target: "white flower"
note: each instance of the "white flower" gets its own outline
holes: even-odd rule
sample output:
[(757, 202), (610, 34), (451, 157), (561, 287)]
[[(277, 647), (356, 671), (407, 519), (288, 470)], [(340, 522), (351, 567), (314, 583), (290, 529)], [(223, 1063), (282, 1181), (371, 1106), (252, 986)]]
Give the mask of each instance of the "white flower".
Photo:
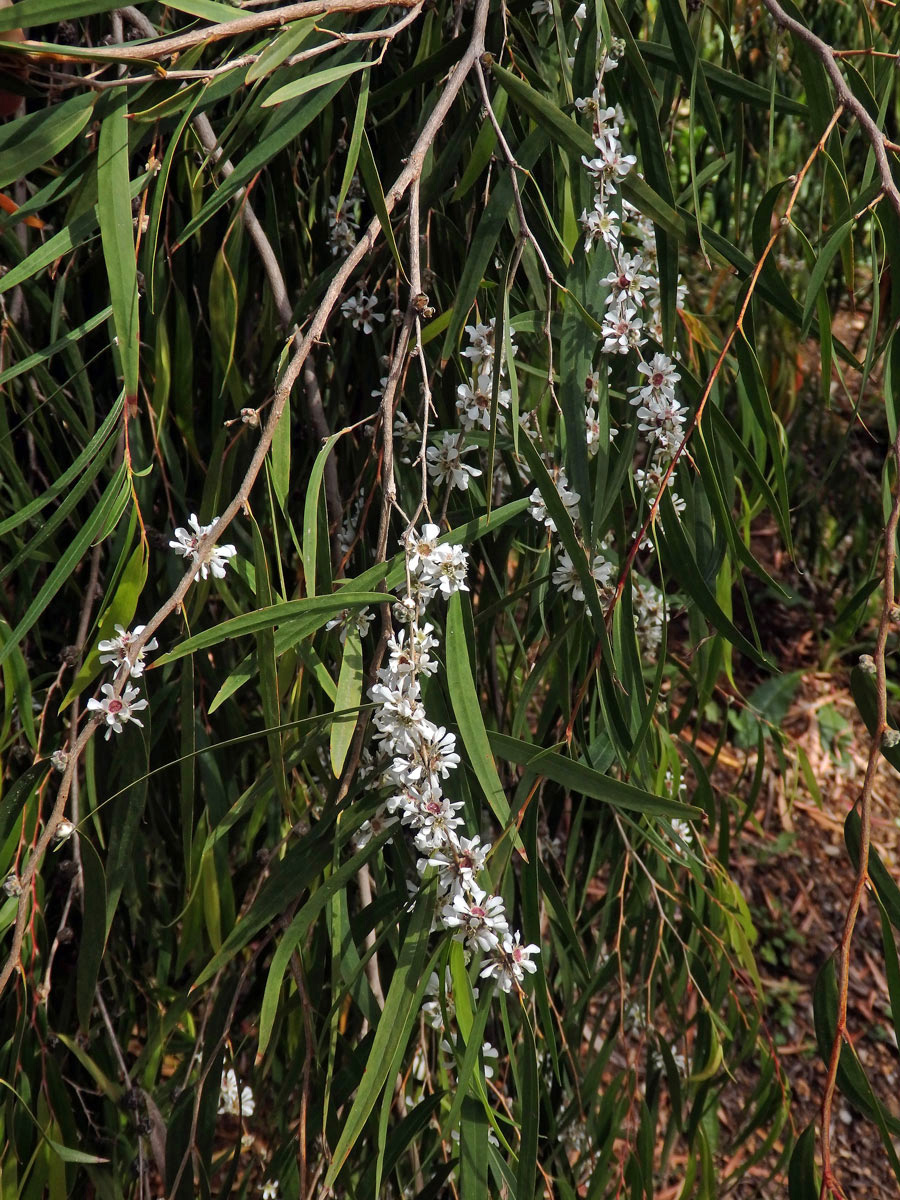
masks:
[(646, 340), (643, 335), (643, 320), (637, 316), (637, 309), (629, 305), (622, 305), (608, 309), (603, 319), (602, 332), (604, 339), (602, 349), (603, 353), (615, 353), (626, 354), (630, 349), (639, 347)]
[(469, 896), (457, 893), (441, 911), (441, 918), (446, 926), (457, 931), (454, 935), (456, 940), (465, 941), (471, 950), (479, 949), (486, 952), (500, 946), (500, 937), (509, 933), (503, 898), (495, 895), (488, 896), (479, 888), (473, 887)]
[(468, 490), (470, 477), (476, 477), (482, 474), (481, 470), (462, 462), (461, 436), (448, 431), (443, 434), (440, 446), (429, 446), (426, 453), (429, 475), (462, 490)]
[(200, 525), (195, 514), (191, 514), (188, 521), (193, 533), (182, 527), (174, 529), (174, 539), (169, 542), (169, 546), (184, 558), (191, 558), (195, 566), (200, 565), (200, 577), (205, 580), (211, 572), (216, 578), (224, 578), (227, 561), (237, 553), (234, 545), (212, 546), (201, 555), (198, 549), (201, 538), (213, 531), (219, 520), (218, 516), (207, 526)]
[(538, 23), (542, 23), (545, 17), (553, 14), (552, 0), (534, 0), (530, 12), (538, 17)]
[(278, 1200), (280, 1194), (279, 1189), (279, 1182), (276, 1180), (265, 1182), (261, 1187), (262, 1200)]
[(388, 772), (389, 777), (399, 782), (417, 783), (421, 781), (435, 788), (440, 786), (439, 780), (447, 778), (451, 770), (459, 765), (460, 757), (456, 750), (455, 734), (447, 732), (445, 728), (433, 726), (423, 733), (418, 743), (408, 754), (396, 756)]
[[(425, 995), (433, 998), (423, 1002), (422, 1010), (426, 1020), (431, 1027), (436, 1030), (442, 1030), (444, 1026), (440, 1000), (440, 981), (436, 972), (432, 972), (425, 986)], [(452, 976), (450, 968), (446, 966), (445, 974), (444, 999), (448, 1017), (452, 1019), (455, 1015), (455, 1005), (452, 986)]]
[(641, 272), (644, 265), (642, 256), (623, 253), (619, 256), (617, 267), (604, 278), (603, 282), (609, 285), (611, 290), (606, 299), (607, 306), (617, 304), (622, 305), (631, 303), (642, 304), (642, 292), (650, 285), (650, 279)]
[(595, 206), (591, 211), (583, 210), (579, 220), (585, 236), (584, 246), (585, 252), (589, 252), (595, 242), (600, 239), (613, 250), (617, 247), (619, 240), (618, 216), (615, 212)]
[[(678, 841), (688, 846), (692, 845), (693, 841), (693, 831), (689, 823), (679, 818), (673, 818), (670, 823), (671, 831)], [(682, 846), (676, 843), (676, 850), (680, 855), (682, 852)]]
[(138, 726), (143, 727), (143, 723), (135, 716), (133, 712), (146, 708), (148, 702), (144, 699), (136, 700), (140, 693), (136, 687), (126, 685), (120, 696), (115, 697), (113, 684), (105, 683), (100, 687), (104, 695), (102, 700), (91, 698), (87, 703), (88, 710), (103, 714), (103, 719), (108, 726), (104, 740), (109, 740), (112, 732), (121, 733), (123, 725), (132, 720)]
[[(362, 823), (353, 838), (354, 845), (357, 850), (364, 848), (372, 838), (377, 836), (386, 829), (398, 824), (398, 818), (387, 813), (386, 808), (383, 804), (376, 811), (371, 818)], [(392, 841), (389, 837), (388, 842)]]
[(223, 1072), (220, 1087), (220, 1097), (217, 1111), (219, 1115), (235, 1115), (252, 1116), (255, 1110), (255, 1102), (252, 1090), (249, 1086), (244, 1086), (239, 1095), (237, 1079), (234, 1070), (230, 1068)]
[(440, 530), (439, 526), (431, 523), (427, 523), (422, 526), (421, 531), (412, 530), (400, 540), (407, 552), (407, 559), (410, 571), (415, 573), (423, 571), (426, 565), (432, 558), (437, 547)]
[[(470, 359), (474, 375), (481, 374), (483, 370), (492, 372), (495, 349), (494, 344), (495, 318), (491, 318), (488, 324), (477, 324), (473, 326), (466, 326), (465, 331), (469, 338), (471, 344), (462, 352), (463, 356)], [(515, 344), (511, 341), (510, 345), (511, 353), (515, 355), (517, 348)]]
[(481, 844), (480, 838), (477, 834), (474, 838), (455, 837), (449, 841), (447, 845), (435, 851), (425, 864), (416, 864), (422, 874), (426, 866), (438, 867), (438, 881), (441, 891), (456, 894), (473, 891), (476, 885), (476, 877), (484, 868), (487, 856), (491, 849), (491, 843)]
[(460, 546), (443, 543), (436, 548), (428, 567), (430, 581), (435, 583), (444, 597), (448, 598), (455, 592), (460, 590), (469, 591), (465, 580), (468, 564), (468, 556)]
[(484, 1075), (486, 1079), (491, 1079), (494, 1075), (494, 1069), (493, 1064), (498, 1062), (499, 1058), (499, 1051), (488, 1042), (486, 1040), (482, 1045), (482, 1057), (484, 1061)]
[[(456, 406), (463, 430), (469, 430), (479, 425), (486, 430), (491, 429), (491, 407), (493, 383), (493, 375), (487, 372), (482, 372), (474, 379), (457, 387), (457, 397)], [(505, 422), (500, 409), (510, 408), (511, 392), (505, 389), (498, 389), (498, 429), (505, 432)]]
[(552, 582), (562, 592), (571, 592), (574, 600), (580, 602), (585, 601), (585, 595), (578, 572), (567, 551), (563, 547), (559, 553), (558, 565), (552, 576)]
[[(580, 494), (569, 489), (567, 477), (564, 471), (560, 471), (555, 484), (560, 497), (573, 523), (577, 521), (578, 507), (580, 500)], [(530, 503), (529, 514), (537, 521), (544, 524), (551, 532), (557, 532), (557, 528), (554, 520), (549, 514), (539, 489), (535, 489), (530, 496)]]
[(513, 938), (507, 936), (494, 948), (490, 958), (481, 971), (481, 978), (495, 978), (501, 990), (508, 993), (524, 979), (525, 972), (534, 973), (537, 969), (536, 964), (531, 961), (531, 956), (541, 953), (539, 947), (533, 943), (522, 947), (520, 934), (517, 930)]
[(143, 625), (136, 626), (132, 633), (116, 623), (117, 636), (112, 639), (99, 641), (98, 648), (101, 652), (99, 660), (101, 664), (115, 663), (117, 673), (120, 668), (125, 667), (132, 678), (137, 678), (142, 675), (145, 667), (144, 658), (146, 652), (159, 648), (155, 637), (144, 645), (133, 663), (129, 662), (128, 651), (133, 643), (145, 629)]
[(638, 394), (632, 396), (630, 403), (637, 404), (642, 400), (669, 398), (674, 397), (675, 384), (681, 377), (671, 359), (663, 353), (656, 353), (649, 362), (640, 362), (637, 367), (638, 373), (647, 377), (647, 384), (628, 387), (627, 392)]
[(454, 830), (464, 823), (462, 819), (456, 816), (456, 811), (464, 806), (462, 801), (452, 802), (430, 787), (427, 792), (427, 798), (420, 804), (415, 812), (408, 810), (402, 821), (407, 824), (418, 825), (414, 843), (419, 851), (427, 856), (446, 844), (454, 835)]
[(342, 610), (338, 615), (327, 622), (325, 626), (326, 631), (335, 628), (339, 628), (339, 638), (341, 645), (345, 643), (348, 630), (351, 624), (355, 625), (360, 637), (364, 638), (375, 618), (374, 614), (367, 606), (352, 613), (348, 610)]
[(54, 836), (56, 841), (61, 842), (68, 839), (75, 832), (75, 826), (69, 821), (64, 819), (57, 825)]
[(343, 301), (341, 308), (342, 316), (351, 319), (352, 328), (357, 329), (361, 328), (365, 334), (370, 334), (373, 330), (373, 321), (382, 322), (386, 319), (384, 314), (376, 311), (375, 307), (377, 300), (374, 295), (366, 296), (364, 292), (360, 291), (357, 296), (348, 298)]

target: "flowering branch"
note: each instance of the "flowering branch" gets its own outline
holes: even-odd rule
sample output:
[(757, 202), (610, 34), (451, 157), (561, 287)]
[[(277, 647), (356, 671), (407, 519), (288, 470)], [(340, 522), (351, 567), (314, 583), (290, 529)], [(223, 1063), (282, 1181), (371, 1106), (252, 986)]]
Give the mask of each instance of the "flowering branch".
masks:
[[(132, 652), (135, 659), (160, 626), (180, 606), (201, 569), (201, 563), (211, 555), (217, 540), (246, 503), (269, 449), (290, 394), (311, 349), (323, 332), (349, 278), (375, 245), (382, 228), (377, 214), (335, 274), (303, 337), (298, 342), (275, 391), (269, 414), (240, 487), (211, 530), (199, 539), (195, 548), (196, 560), (169, 597), (155, 613), (134, 643)], [(399, 175), (385, 194), (385, 210), (389, 215), (423, 170), (425, 158), (463, 84), (483, 50), (489, 0), (477, 0), (470, 43), (451, 74)], [(80, 756), (98, 726), (92, 722), (85, 725), (75, 742), (51, 813), (20, 878), (25, 893), (41, 864), (62, 819)], [(20, 961), (21, 949), (28, 917), (28, 905), (22, 901), (17, 911), (9, 953), (0, 972), (0, 997)], [(290, 10), (305, 10), (293, 17), (324, 11), (324, 7), (314, 3), (290, 6)], [(117, 697), (126, 688), (126, 675), (115, 683)], [(358, 7), (378, 7), (369, 0), (355, 0)]]

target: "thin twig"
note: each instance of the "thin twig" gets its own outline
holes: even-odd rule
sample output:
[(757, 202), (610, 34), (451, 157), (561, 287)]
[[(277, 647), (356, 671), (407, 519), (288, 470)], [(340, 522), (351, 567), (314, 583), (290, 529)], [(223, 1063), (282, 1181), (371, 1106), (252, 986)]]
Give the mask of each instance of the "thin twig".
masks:
[(837, 1015), (821, 1109), (822, 1182), (819, 1195), (822, 1200), (830, 1190), (837, 1197), (843, 1194), (834, 1176), (831, 1155), (831, 1124), (833, 1103), (842, 1048), (847, 1036), (847, 1012), (852, 940), (861, 901), (868, 879), (868, 868), (871, 840), (873, 787), (882, 749), (882, 740), (887, 727), (887, 688), (885, 658), (885, 647), (892, 627), (895, 598), (894, 584), (897, 552), (897, 532), (900, 521), (900, 432), (898, 432), (888, 456), (888, 467), (892, 461), (897, 474), (893, 504), (884, 532), (883, 598), (879, 625), (874, 650), (876, 697), (876, 718), (862, 787), (856, 802), (860, 821), (859, 861), (838, 949), (838, 992)]
[[(305, 0), (303, 2), (240, 17), (232, 21), (214, 24), (145, 43), (126, 43), (68, 54), (63, 47), (30, 40), (5, 43), (3, 49), (28, 56), (47, 55), (54, 61), (85, 62), (157, 61), (171, 58), (195, 46), (294, 22), (304, 18), (332, 13), (360, 13), (384, 7), (384, 0)], [(398, 7), (409, 8), (420, 4), (422, 0), (396, 0)]]
[(846, 82), (837, 64), (834, 49), (817, 36), (806, 26), (789, 15), (776, 0), (763, 0), (764, 5), (780, 27), (790, 31), (796, 38), (809, 46), (822, 63), (834, 87), (839, 106), (855, 117), (871, 145), (876, 161), (884, 193), (890, 200), (896, 212), (900, 217), (900, 192), (896, 186), (887, 155), (887, 140), (884, 134)]

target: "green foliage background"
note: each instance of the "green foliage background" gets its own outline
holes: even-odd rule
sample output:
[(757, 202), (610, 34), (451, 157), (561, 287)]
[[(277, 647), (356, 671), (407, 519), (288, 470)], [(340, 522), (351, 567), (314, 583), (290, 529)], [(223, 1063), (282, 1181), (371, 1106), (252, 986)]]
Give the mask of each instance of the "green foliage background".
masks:
[[(335, 310), (289, 400), (249, 500), (226, 533), (239, 552), (225, 578), (196, 583), (157, 634), (142, 728), (85, 743), (65, 813), (78, 832), (52, 844), (27, 888), (0, 905), (5, 957), (17, 914), (28, 908), (23, 942), (0, 1000), (0, 1195), (250, 1195), (274, 1178), (285, 1195), (400, 1196), (649, 1196), (677, 1182), (680, 1196), (721, 1196), (758, 1163), (790, 1175), (791, 1197), (818, 1196), (813, 1129), (799, 1130), (763, 1014), (751, 915), (728, 870), (732, 847), (755, 808), (765, 741), (792, 756), (777, 727), (785, 678), (759, 614), (774, 596), (804, 623), (813, 617), (793, 572), (775, 579), (752, 534), (772, 523), (786, 557), (833, 594), (833, 621), (815, 631), (825, 657), (854, 649), (881, 584), (877, 542), (897, 479), (883, 464), (897, 425), (891, 385), (900, 298), (889, 273), (900, 230), (858, 125), (842, 119), (814, 161), (679, 466), (680, 520), (666, 500), (637, 566), (667, 595), (663, 647), (649, 656), (636, 637), (631, 574), (617, 606), (575, 605), (555, 588), (545, 532), (526, 512), (533, 487), (561, 510), (550, 474), (524, 434), (475, 437), (485, 475), (448, 499), (445, 528), (470, 551), (469, 594), (441, 611), (443, 668), (426, 692), (431, 718), (459, 731), (466, 758), (456, 783), (470, 829), (491, 832), (490, 883), (541, 955), (522, 995), (492, 997), (445, 933), (432, 935), (429, 889), (410, 907), (405, 884), (414, 856), (400, 838), (353, 843), (380, 798), (357, 770), (351, 736), (379, 631), (343, 645), (327, 620), (404, 582), (395, 516), (384, 566), (377, 557), (384, 468), (378, 387), (410, 301), (408, 197), (393, 206), (391, 186), (471, 40), (476, 10), (444, 0), (418, 8), (298, 4), (255, 28), (193, 43), (178, 55), (139, 51), (146, 27), (102, 0), (25, 0), (0, 11), (0, 31), (27, 27), (33, 44), (10, 42), (0, 81), (13, 99), (0, 133), (0, 189), (20, 207), (1, 216), (0, 632), (3, 684), (0, 874), (11, 880), (30, 862), (60, 782), (48, 756), (72, 744), (102, 678), (97, 642), (156, 613), (185, 573), (167, 542), (191, 512), (209, 523), (235, 496), (261, 434), (240, 410), (266, 415), (294, 342), (244, 213), (260, 220), (285, 286), (292, 322), (305, 329), (342, 261), (328, 247), (328, 197), (345, 195), (363, 228), (374, 215), (386, 225), (342, 294), (373, 293), (388, 319), (366, 338)], [(812, 50), (781, 35), (764, 9), (728, 4), (589, 2), (578, 32), (571, 0), (543, 14), (517, 0), (487, 7), (484, 68), (494, 111), (516, 160), (522, 208), (472, 71), (422, 161), (423, 349), (437, 430), (454, 429), (465, 323), (492, 317), (515, 336), (518, 412), (534, 412), (541, 447), (581, 493), (582, 540), (560, 512), (560, 537), (584, 567), (610, 531), (623, 554), (649, 511), (632, 478), (636, 434), (622, 379), (601, 380), (601, 427), (620, 434), (588, 459), (579, 411), (602, 317), (603, 246), (585, 256), (578, 216), (591, 197), (580, 159), (593, 145), (573, 99), (590, 95), (602, 48), (623, 37), (624, 59), (608, 83), (640, 162), (621, 192), (656, 224), (666, 349), (679, 355), (681, 400), (695, 413), (793, 183), (835, 111), (830, 85)], [(806, 17), (835, 46), (898, 50), (896, 11), (825, 3)], [(841, 62), (851, 88), (889, 132), (896, 125), (895, 60), (868, 54)], [(139, 4), (160, 37), (244, 16), (230, 3)], [(761, 766), (733, 795), (721, 790), (699, 738), (720, 746), (734, 726)], [(897, 1124), (846, 1050), (838, 1083), (892, 1149)], [(450, 968), (456, 1029), (447, 1049), (419, 1015), (428, 974)], [(894, 939), (900, 894), (881, 864), (873, 868), (895, 1022), (900, 990)], [(231, 1068), (256, 1097), (252, 1116), (217, 1116), (222, 1071)], [(836, 984), (827, 965), (816, 993), (817, 1030), (827, 1059), (835, 1022)], [(740, 1130), (721, 1124), (719, 1099), (740, 1071), (753, 1077)], [(871, 316), (853, 345), (831, 327), (852, 299)], [(414, 420), (421, 406), (419, 367), (402, 363), (401, 408)], [(398, 503), (416, 510), (419, 474), (398, 463)], [(873, 725), (873, 684), (856, 679), (861, 714)], [(506, 468), (509, 494), (491, 495), (493, 464)], [(487, 1037), (500, 1052), (490, 1077), (479, 1048)], [(349, 515), (357, 535), (345, 549), (336, 534)]]

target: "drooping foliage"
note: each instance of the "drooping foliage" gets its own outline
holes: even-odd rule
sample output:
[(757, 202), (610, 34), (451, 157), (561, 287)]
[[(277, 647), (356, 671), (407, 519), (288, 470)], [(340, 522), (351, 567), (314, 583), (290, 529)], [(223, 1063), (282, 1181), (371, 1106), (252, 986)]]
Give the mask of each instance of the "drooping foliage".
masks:
[[(893, 342), (899, 306), (889, 267), (900, 229), (890, 184), (897, 20), (890, 9), (758, 6), (660, 3), (322, 0), (290, 5), (191, 0), (118, 9), (105, 0), (25, 0), (1, 10), (0, 299), (0, 567), (2, 975), (0, 1195), (138, 1195), (572, 1197), (721, 1196), (745, 1179), (790, 1177), (791, 1196), (840, 1195), (827, 1148), (795, 1121), (756, 966), (756, 926), (729, 863), (757, 804), (766, 754), (811, 770), (778, 726), (797, 675), (785, 668), (768, 613), (809, 620), (801, 574), (833, 593), (832, 622), (814, 631), (828, 653), (872, 651), (854, 686), (876, 757), (887, 718), (884, 650), (893, 617)], [(846, 1045), (846, 962), (826, 963), (814, 995), (819, 1053), (894, 1165), (897, 1122)], [(874, 851), (868, 878), (884, 919), (884, 971), (897, 1021), (900, 893)], [(848, 825), (848, 893), (871, 826), (864, 781)], [(733, 736), (750, 767), (724, 782), (716, 760)], [(830, 58), (816, 32), (853, 57)]]

